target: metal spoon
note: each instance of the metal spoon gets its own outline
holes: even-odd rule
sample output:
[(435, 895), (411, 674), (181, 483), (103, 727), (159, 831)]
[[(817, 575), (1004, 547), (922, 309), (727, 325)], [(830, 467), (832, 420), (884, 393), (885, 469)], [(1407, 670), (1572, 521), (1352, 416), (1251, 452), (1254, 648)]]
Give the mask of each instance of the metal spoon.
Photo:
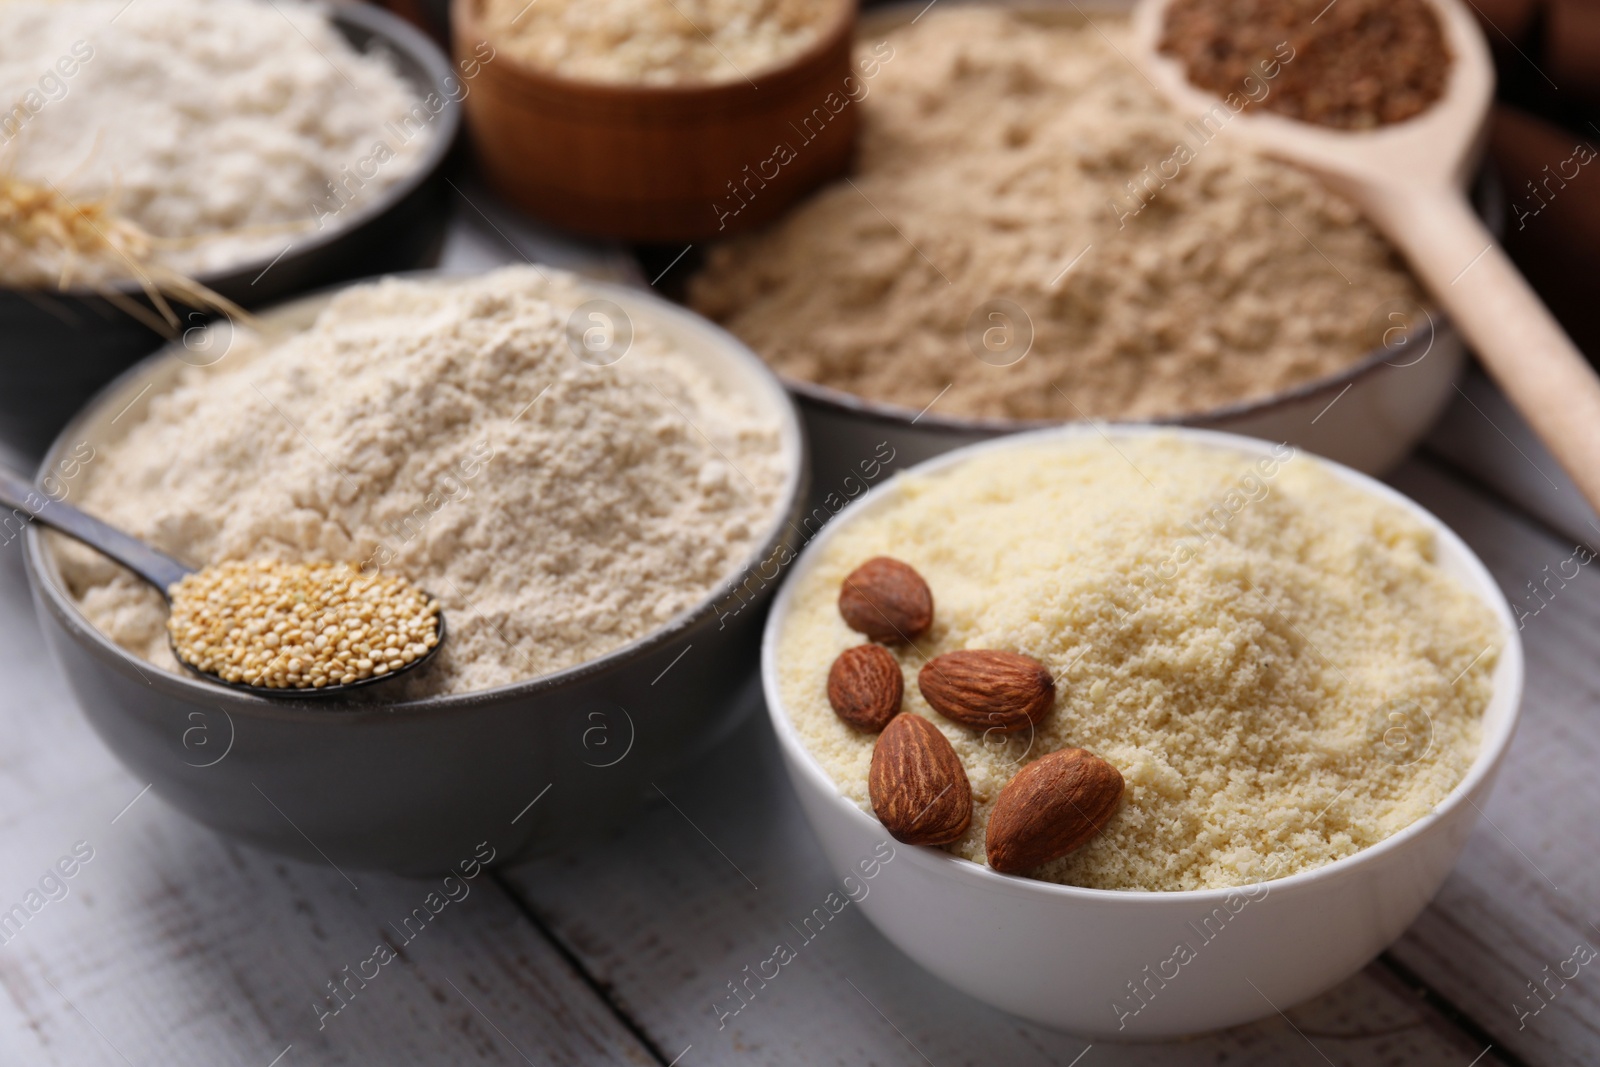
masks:
[(1593, 505), (1600, 509), (1600, 379), (1473, 211), (1462, 191), (1483, 139), (1495, 82), (1488, 46), (1471, 12), (1457, 0), (1428, 0), (1450, 49), (1452, 66), (1443, 96), (1413, 118), (1368, 130), (1333, 129), (1295, 120), (1269, 111), (1247, 110), (1230, 118), (1220, 99), (1190, 83), (1182, 62), (1159, 51), (1170, 0), (1140, 0), (1133, 15), (1134, 61), (1182, 113), (1211, 117), (1221, 110), (1226, 133), (1266, 154), (1307, 169), (1354, 203), (1403, 253), (1432, 295), (1448, 312), (1487, 369)]
[[(48, 497), (24, 478), (0, 466), (0, 504), (83, 543), (120, 564), (158, 589), (171, 606), (170, 587), (195, 570), (133, 537), (61, 501)], [(388, 681), (427, 663), (445, 642), (446, 630), (443, 611), (437, 614), (437, 640), (433, 647), (408, 665), (350, 683), (300, 688), (273, 688), (223, 680), (215, 674), (202, 671), (185, 661), (173, 647), (174, 657), (189, 673), (212, 683), (263, 696), (288, 697), (322, 697)]]

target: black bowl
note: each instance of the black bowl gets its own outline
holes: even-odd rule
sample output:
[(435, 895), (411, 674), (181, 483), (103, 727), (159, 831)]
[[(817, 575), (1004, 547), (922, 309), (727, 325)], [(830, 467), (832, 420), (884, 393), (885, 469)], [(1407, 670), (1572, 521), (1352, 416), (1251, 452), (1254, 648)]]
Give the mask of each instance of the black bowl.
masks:
[[(349, 696), (265, 697), (159, 669), (114, 645), (84, 617), (69, 594), (44, 530), (31, 523), (24, 536), (25, 565), (46, 644), (95, 731), (119, 759), (169, 803), (218, 831), (254, 844), (345, 869), (378, 868), (413, 874), (447, 871), (486, 840), (500, 861), (588, 839), (621, 821), (654, 791), (652, 782), (701, 751), (754, 707), (759, 644), (766, 608), (802, 538), (797, 521), (808, 483), (806, 439), (793, 401), (764, 363), (730, 334), (649, 292), (598, 282), (583, 283), (714, 363), (722, 380), (741, 381), (779, 429), (788, 477), (757, 546), (736, 570), (698, 604), (648, 635), (599, 658), (546, 676), (482, 691), (386, 703), (377, 687)], [(140, 363), (103, 390), (62, 432), (40, 468), (41, 485), (83, 444), (109, 450), (185, 368), (162, 352)], [(327, 294), (300, 299), (262, 314), (264, 330), (291, 330), (307, 326), (326, 301)]]
[[(0, 288), (0, 441), (31, 458), (40, 455), (60, 428), (101, 386), (169, 339), (89, 290)], [(269, 257), (198, 277), (198, 281), (244, 308), (258, 307), (343, 280), (426, 265), (438, 257), (448, 216), (442, 166), (460, 128), (459, 105), (448, 102), (433, 119), (434, 134), (415, 170), (341, 224), (299, 238), (275, 261)], [(427, 37), (399, 18), (363, 2), (335, 5), (330, 20), (358, 50), (382, 47), (394, 54), (400, 74), (424, 97), (435, 92), (444, 102), (453, 99), (446, 84), (457, 84), (450, 61)], [(209, 320), (211, 314), (174, 303), (181, 322), (174, 335)], [(115, 291), (147, 308), (151, 305), (135, 282), (114, 285)]]

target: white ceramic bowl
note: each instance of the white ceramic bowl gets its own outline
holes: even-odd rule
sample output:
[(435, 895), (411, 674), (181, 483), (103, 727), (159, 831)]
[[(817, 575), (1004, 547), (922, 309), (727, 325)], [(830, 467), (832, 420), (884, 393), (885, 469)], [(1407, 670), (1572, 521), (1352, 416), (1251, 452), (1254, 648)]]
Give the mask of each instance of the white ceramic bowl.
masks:
[[(1434, 811), (1376, 846), (1318, 869), (1242, 889), (1160, 892), (1091, 890), (1005, 875), (938, 849), (893, 843), (894, 861), (882, 866), (860, 908), (890, 941), (937, 976), (983, 1002), (1046, 1025), (1090, 1036), (1128, 1039), (1186, 1034), (1245, 1023), (1314, 996), (1358, 971), (1404, 931), (1439, 889), (1465, 843), (1513, 734), (1523, 686), (1523, 652), (1509, 606), (1483, 564), (1449, 528), (1408, 498), (1360, 473), (1324, 460), (1339, 478), (1402, 507), (1436, 532), (1441, 565), (1493, 608), (1504, 629), (1504, 648), (1493, 676), (1493, 696), (1485, 713), (1482, 750), (1464, 779)], [(898, 480), (885, 483), (847, 508), (803, 553), (776, 601), (763, 638), (762, 673), (767, 704), (791, 782), (835, 872), (860, 876), (858, 865), (889, 837), (879, 822), (843, 796), (800, 739), (789, 719), (777, 682), (776, 647), (798, 583), (839, 531), (884, 505), (898, 492)], [(1069, 426), (982, 442), (915, 467), (918, 472), (942, 471), (978, 454), (1097, 433), (1092, 427)], [(1210, 431), (1146, 427), (1104, 427), (1113, 441), (1163, 433), (1252, 455), (1267, 455), (1271, 447), (1258, 440)], [(1189, 945), (1193, 958), (1173, 964), (1179, 944)]]

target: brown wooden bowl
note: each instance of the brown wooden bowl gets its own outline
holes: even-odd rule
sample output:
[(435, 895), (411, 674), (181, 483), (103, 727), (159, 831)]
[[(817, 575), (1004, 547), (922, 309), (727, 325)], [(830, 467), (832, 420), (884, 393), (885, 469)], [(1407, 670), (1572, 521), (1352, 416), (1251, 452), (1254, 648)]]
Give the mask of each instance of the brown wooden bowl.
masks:
[(837, 12), (812, 45), (783, 64), (750, 73), (751, 79), (716, 84), (640, 85), (577, 80), (534, 67), (497, 47), (481, 23), (482, 0), (451, 0), (456, 58), (481, 63), (481, 72), (463, 104), (474, 150), (490, 185), (503, 197), (543, 220), (579, 233), (636, 241), (698, 240), (750, 229), (773, 219), (802, 195), (846, 170), (854, 144), (859, 111), (849, 93), (863, 80), (852, 67), (856, 0), (838, 0)]

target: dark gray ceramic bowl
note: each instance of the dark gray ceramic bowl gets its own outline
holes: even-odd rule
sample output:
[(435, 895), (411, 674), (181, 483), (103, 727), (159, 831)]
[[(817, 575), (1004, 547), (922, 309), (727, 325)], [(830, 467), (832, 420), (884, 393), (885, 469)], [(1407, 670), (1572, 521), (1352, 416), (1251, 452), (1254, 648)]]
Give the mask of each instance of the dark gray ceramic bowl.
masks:
[[(650, 792), (652, 781), (709, 743), (754, 702), (740, 699), (755, 683), (761, 625), (782, 568), (799, 547), (796, 522), (808, 478), (804, 434), (792, 401), (766, 365), (732, 336), (685, 310), (639, 290), (595, 282), (594, 293), (626, 308), (636, 327), (669, 331), (713, 361), (724, 380), (741, 383), (770, 413), (785, 452), (787, 478), (758, 548), (712, 595), (653, 634), (595, 660), (544, 678), (485, 691), (384, 705), (327, 698), (296, 702), (258, 697), (160, 670), (115, 646), (88, 623), (67, 592), (54, 555), (55, 536), (30, 525), (25, 538), (25, 563), (45, 640), (91, 724), (119, 759), (169, 803), (224, 834), (314, 862), (415, 873), (441, 871), (472, 857), (478, 842), (489, 842), (503, 861), (563, 842), (581, 841), (619, 822)], [(107, 449), (172, 382), (184, 365), (165, 351), (145, 360), (108, 386), (64, 429), (45, 457), (40, 480), (83, 443)], [(269, 329), (302, 329), (328, 297), (307, 297), (264, 314)]]
[[(106, 382), (164, 343), (165, 338), (89, 290), (0, 288), (0, 440), (28, 456), (38, 456), (60, 427)], [(447, 220), (446, 189), (441, 169), (459, 130), (460, 106), (448, 103), (430, 122), (435, 134), (414, 171), (342, 223), (296, 239), (290, 251), (274, 262), (271, 255), (228, 270), (202, 274), (197, 280), (243, 307), (260, 307), (343, 280), (426, 265), (437, 257)], [(331, 21), (358, 50), (385, 49), (395, 57), (400, 74), (424, 97), (431, 92), (448, 101), (447, 85), (458, 85), (448, 58), (424, 35), (398, 17), (364, 3), (334, 5)], [(203, 323), (210, 315), (175, 305), (185, 328)], [(150, 306), (135, 282), (113, 287), (129, 299)]]

